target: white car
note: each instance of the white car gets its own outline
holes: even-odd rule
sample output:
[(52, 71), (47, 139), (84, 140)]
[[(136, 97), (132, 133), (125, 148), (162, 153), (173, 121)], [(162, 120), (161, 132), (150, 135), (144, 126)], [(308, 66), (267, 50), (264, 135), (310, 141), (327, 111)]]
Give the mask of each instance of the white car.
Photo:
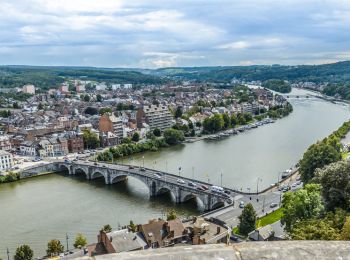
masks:
[(177, 181), (178, 183), (185, 184), (185, 181), (181, 179), (177, 179)]
[(154, 176), (160, 179), (161, 178), (162, 178), (160, 175), (155, 173)]

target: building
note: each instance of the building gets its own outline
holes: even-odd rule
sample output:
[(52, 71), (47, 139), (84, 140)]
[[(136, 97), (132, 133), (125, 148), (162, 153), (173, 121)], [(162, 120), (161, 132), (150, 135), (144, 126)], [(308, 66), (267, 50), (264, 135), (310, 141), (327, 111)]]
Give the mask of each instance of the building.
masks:
[(11, 168), (12, 168), (13, 164), (13, 158), (12, 154), (5, 151), (0, 151), (0, 171), (7, 170)]
[(22, 91), (23, 93), (32, 94), (34, 95), (35, 93), (35, 86), (33, 85), (24, 85), (22, 89)]
[(149, 125), (151, 130), (158, 128), (162, 131), (172, 126), (173, 117), (169, 110), (167, 106), (163, 105), (149, 105), (143, 107), (138, 110), (136, 115), (137, 125), (138, 128), (142, 128), (143, 124), (145, 123)]
[(271, 240), (274, 236), (274, 232), (275, 234), (273, 227), (270, 225), (266, 225), (266, 226), (259, 228), (253, 231), (248, 234), (249, 239), (255, 241), (266, 241)]
[(117, 230), (106, 233), (102, 230), (101, 230), (98, 236), (98, 243), (102, 244), (105, 250), (105, 254), (113, 253), (126, 252), (146, 249), (148, 244), (144, 240), (142, 234), (139, 232), (132, 232), (126, 228), (121, 230)]
[(119, 117), (114, 116), (114, 114), (109, 113), (105, 113), (107, 114), (102, 115), (99, 120), (99, 131), (103, 133), (110, 132), (114, 133), (119, 139), (120, 141), (123, 137), (123, 123), (121, 118)]
[(20, 152), (21, 154), (26, 156), (30, 156), (34, 157), (38, 155), (39, 146), (39, 142), (37, 141), (25, 141), (20, 144)]
[(59, 87), (59, 90), (62, 94), (69, 93), (69, 87), (67, 85), (63, 85)]
[(84, 151), (84, 145), (83, 134), (72, 134), (74, 135), (69, 135), (68, 140), (68, 148), (69, 152), (73, 153), (80, 152)]
[(11, 142), (9, 137), (7, 136), (2, 135), (1, 137), (0, 135), (0, 150), (3, 150), (8, 151), (12, 149), (12, 147)]
[(78, 93), (85, 92), (85, 86), (83, 85), (77, 85), (76, 88), (76, 92)]
[(147, 243), (150, 248), (158, 248), (172, 246), (176, 244), (182, 243), (183, 241), (187, 242), (188, 238), (187, 231), (184, 226), (180, 219), (178, 219), (167, 221), (161, 220), (151, 220), (148, 224), (138, 225), (138, 229), (143, 235)]

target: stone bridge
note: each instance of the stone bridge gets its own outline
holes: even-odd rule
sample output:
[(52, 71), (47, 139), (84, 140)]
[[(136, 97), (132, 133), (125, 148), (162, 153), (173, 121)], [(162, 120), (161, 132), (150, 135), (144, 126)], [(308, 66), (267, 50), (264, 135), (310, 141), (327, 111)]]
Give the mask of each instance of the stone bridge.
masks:
[[(233, 199), (228, 195), (198, 188), (198, 186), (204, 185), (209, 188), (211, 184), (178, 176), (171, 174), (146, 168), (142, 168), (134, 166), (116, 164), (100, 163), (88, 161), (75, 161), (71, 162), (57, 162), (53, 163), (57, 171), (68, 171), (69, 175), (84, 174), (89, 181), (96, 178), (103, 178), (106, 184), (111, 184), (125, 180), (130, 177), (140, 180), (142, 182), (148, 187), (150, 196), (153, 197), (169, 192), (174, 198), (177, 204), (193, 199), (199, 199), (203, 204), (206, 211), (207, 211), (233, 203)], [(189, 186), (190, 182), (195, 183), (197, 186)]]

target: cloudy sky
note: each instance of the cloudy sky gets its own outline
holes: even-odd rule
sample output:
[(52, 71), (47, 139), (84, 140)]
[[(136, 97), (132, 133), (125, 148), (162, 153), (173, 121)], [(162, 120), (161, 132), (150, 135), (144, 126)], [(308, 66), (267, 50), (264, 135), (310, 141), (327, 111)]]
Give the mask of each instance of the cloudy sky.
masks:
[(114, 67), (135, 67), (152, 68), (172, 66), (243, 65), (258, 64), (318, 64), (350, 59), (350, 0), (192, 0), (40, 0), (0, 0), (0, 64), (53, 65), (72, 65)]

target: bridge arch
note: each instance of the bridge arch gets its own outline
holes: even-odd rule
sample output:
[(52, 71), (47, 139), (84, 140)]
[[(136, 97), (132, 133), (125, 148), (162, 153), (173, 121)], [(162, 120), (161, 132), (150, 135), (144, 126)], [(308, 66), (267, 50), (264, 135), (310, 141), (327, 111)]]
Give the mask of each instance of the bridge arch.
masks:
[(71, 170), (70, 166), (69, 166), (65, 164), (61, 164), (59, 165), (58, 166), (58, 170), (61, 172), (69, 172), (67, 173), (71, 174)]
[(225, 205), (225, 202), (223, 201), (216, 201), (212, 206), (211, 208), (212, 210), (215, 209), (222, 207), (226, 206)]
[(75, 175), (84, 174), (87, 179), (89, 179), (89, 177), (88, 172), (84, 169), (80, 167), (75, 168), (73, 170), (73, 174)]
[(155, 194), (156, 196), (164, 194), (170, 194), (171, 198), (174, 200), (176, 200), (176, 191), (174, 191), (171, 187), (165, 186), (161, 186), (163, 187), (159, 187), (157, 188), (156, 186), (156, 192)]

